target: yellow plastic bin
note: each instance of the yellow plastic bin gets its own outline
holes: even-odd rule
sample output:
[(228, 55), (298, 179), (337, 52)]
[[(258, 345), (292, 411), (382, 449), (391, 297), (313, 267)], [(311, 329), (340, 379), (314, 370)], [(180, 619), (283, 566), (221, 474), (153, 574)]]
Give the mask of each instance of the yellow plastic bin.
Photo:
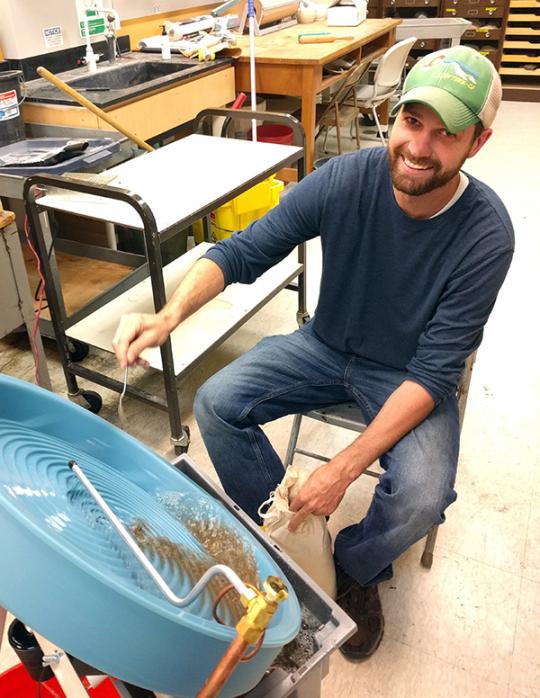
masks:
[[(274, 207), (279, 203), (280, 192), (284, 189), (284, 183), (272, 175), (247, 191), (218, 208), (210, 214), (210, 224), (211, 236), (214, 241), (222, 240), (230, 236), (234, 231), (242, 229)], [(197, 221), (193, 227), (195, 242), (203, 241), (202, 221)]]

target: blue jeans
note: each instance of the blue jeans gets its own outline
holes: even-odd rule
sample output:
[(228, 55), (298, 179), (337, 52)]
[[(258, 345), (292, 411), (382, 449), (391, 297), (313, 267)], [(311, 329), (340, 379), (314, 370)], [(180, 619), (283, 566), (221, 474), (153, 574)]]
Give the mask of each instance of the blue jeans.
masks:
[[(205, 444), (225, 491), (249, 515), (258, 522), (257, 508), (282, 479), (284, 472), (283, 464), (259, 425), (290, 415), (349, 401), (356, 401), (369, 424), (388, 397), (405, 379), (405, 372), (334, 350), (319, 340), (309, 323), (291, 334), (264, 338), (257, 346), (210, 378), (198, 391), (195, 401), (195, 413)], [(444, 521), (444, 511), (456, 498), (454, 485), (459, 446), (458, 402), (453, 394), (437, 406), (425, 420), (405, 436), (379, 459), (384, 471), (376, 487), (371, 504), (363, 520), (342, 530), (336, 538), (334, 555), (341, 567), (361, 584), (368, 586), (391, 578), (393, 560), (428, 532), (431, 527)]]

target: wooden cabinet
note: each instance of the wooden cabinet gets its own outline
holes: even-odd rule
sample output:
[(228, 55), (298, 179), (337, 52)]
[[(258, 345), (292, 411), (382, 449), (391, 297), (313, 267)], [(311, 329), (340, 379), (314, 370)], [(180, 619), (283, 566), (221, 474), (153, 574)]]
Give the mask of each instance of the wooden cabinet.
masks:
[[(234, 68), (229, 66), (204, 75), (198, 78), (165, 88), (116, 105), (105, 110), (144, 141), (173, 129), (191, 120), (204, 108), (220, 107), (235, 99)], [(108, 130), (113, 130), (110, 125), (84, 107), (33, 103), (26, 102), (23, 106), (23, 118), (26, 123), (52, 124)]]
[(503, 46), (500, 71), (506, 98), (513, 99), (521, 99), (529, 101), (540, 101), (540, 0), (510, 0), (510, 3)]
[[(403, 19), (418, 18), (464, 18), (471, 22), (472, 26), (462, 37), (461, 42), (479, 51), (493, 62), (496, 67), (500, 66), (509, 0), (378, 0), (378, 2), (369, 2), (368, 7), (371, 17), (378, 11), (380, 16), (398, 17)], [(415, 44), (411, 53), (412, 58), (409, 64), (413, 64), (416, 59), (441, 47), (441, 39), (423, 39)], [(540, 8), (540, 0), (526, 0), (537, 4)], [(525, 2), (525, 0), (511, 0), (518, 2)]]

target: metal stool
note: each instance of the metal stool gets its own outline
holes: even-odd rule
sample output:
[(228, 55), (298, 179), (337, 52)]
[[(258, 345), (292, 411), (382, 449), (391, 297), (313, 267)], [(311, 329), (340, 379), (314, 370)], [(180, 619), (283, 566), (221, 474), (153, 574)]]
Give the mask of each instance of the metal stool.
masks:
[[(348, 402), (322, 409), (314, 410), (295, 416), (288, 445), (286, 457), (286, 465), (292, 465), (295, 454), (301, 454), (311, 458), (325, 462), (329, 462), (332, 458), (302, 449), (297, 447), (298, 440), (302, 419), (306, 417), (314, 419), (324, 423), (362, 433), (366, 428), (364, 417), (356, 402)], [(456, 392), (459, 410), (459, 428), (462, 428), (473, 367), (476, 357), (476, 350), (466, 361)], [(427, 535), (424, 550), (421, 557), (421, 564), (426, 568), (431, 568), (433, 560), (433, 554), (439, 525), (434, 525)], [(367, 468), (363, 474), (379, 479), (380, 474)]]

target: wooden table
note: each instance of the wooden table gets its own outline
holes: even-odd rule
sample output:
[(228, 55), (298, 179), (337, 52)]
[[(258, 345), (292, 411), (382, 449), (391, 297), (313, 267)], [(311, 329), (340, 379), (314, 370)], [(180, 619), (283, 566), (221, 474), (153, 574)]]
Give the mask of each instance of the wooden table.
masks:
[[(316, 95), (342, 78), (338, 75), (323, 76), (323, 66), (339, 57), (350, 55), (357, 59), (373, 59), (383, 54), (395, 41), (395, 30), (401, 19), (368, 19), (355, 27), (328, 27), (325, 22), (293, 26), (268, 34), (255, 37), (256, 92), (301, 97), (302, 123), (306, 136), (306, 166), (308, 173), (312, 169), (314, 148), (316, 105)], [(249, 41), (248, 36), (240, 36), (237, 43), (243, 52), (235, 64), (235, 75), (236, 91), (250, 92)], [(329, 32), (339, 36), (353, 36), (351, 40), (322, 44), (298, 44), (298, 33)]]

